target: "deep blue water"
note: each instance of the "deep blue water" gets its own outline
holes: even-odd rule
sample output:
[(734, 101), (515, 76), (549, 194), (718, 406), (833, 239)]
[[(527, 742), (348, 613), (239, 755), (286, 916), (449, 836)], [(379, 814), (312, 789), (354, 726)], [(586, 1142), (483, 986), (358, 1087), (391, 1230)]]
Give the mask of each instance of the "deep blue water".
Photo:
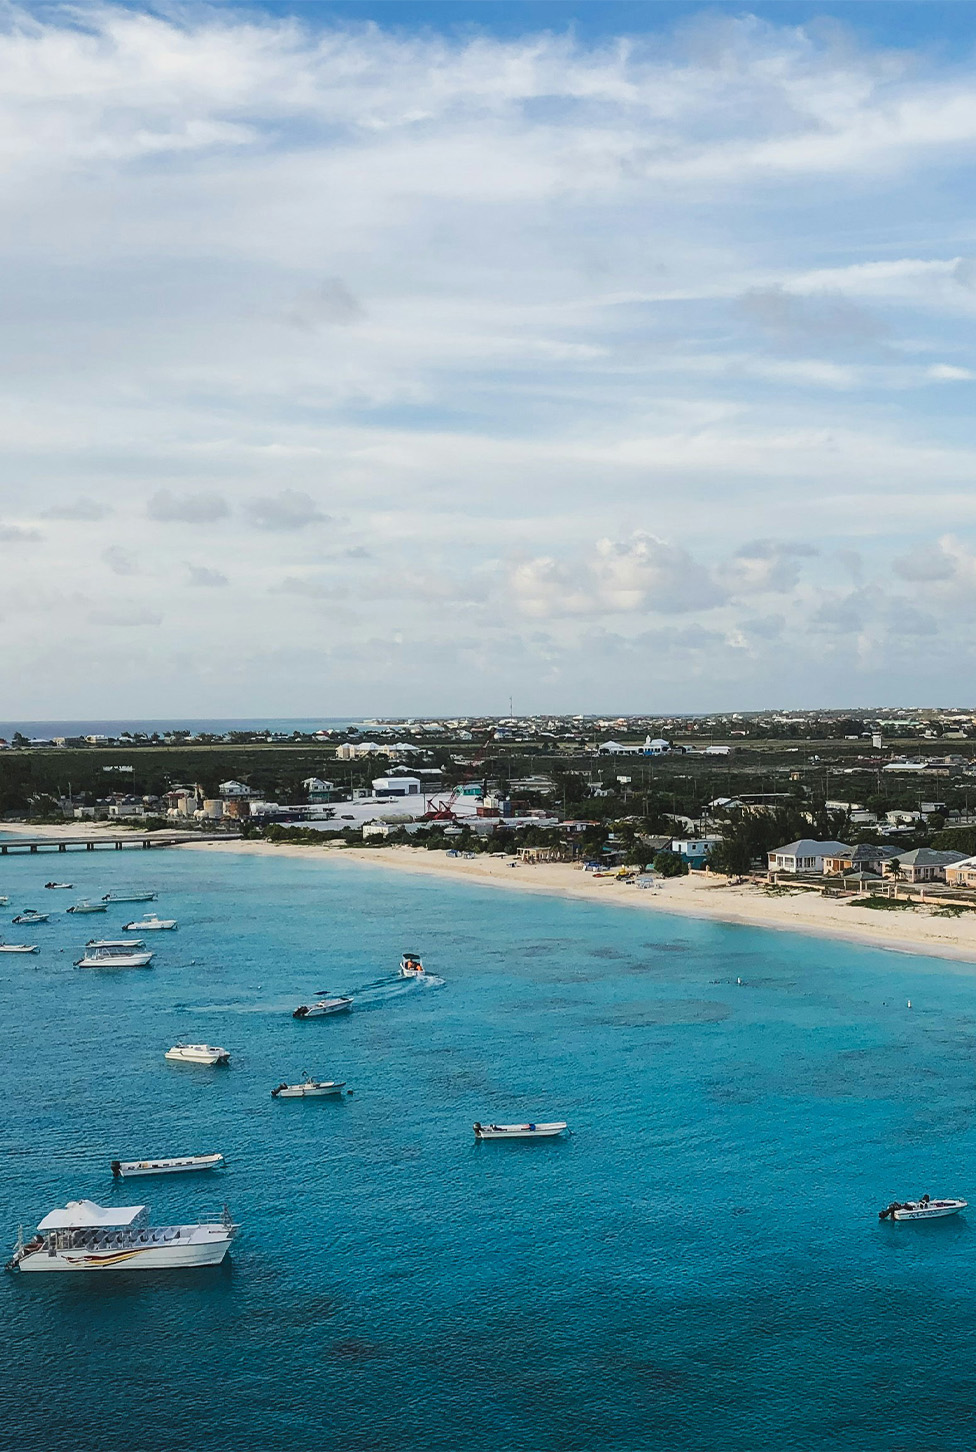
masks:
[[(688, 1452), (973, 1446), (976, 1343), (976, 1216), (922, 1226), (878, 1224), (879, 1206), (924, 1191), (976, 1197), (976, 991), (968, 968), (808, 938), (403, 876), (367, 865), (157, 851), (5, 858), (0, 885), (15, 908), (42, 904), (63, 911), (47, 928), (2, 930), (9, 941), (32, 932), (44, 948), (37, 958), (0, 958), (0, 1060), (3, 1098), (0, 1233), (6, 1242), (69, 1197), (152, 1205), (155, 1221), (198, 1218), (228, 1203), (244, 1230), (225, 1267), (179, 1273), (0, 1277), (0, 1447), (71, 1452), (92, 1448), (371, 1452), (638, 1452), (664, 1446)], [(90, 896), (124, 883), (159, 887), (158, 911), (181, 920), (177, 935), (155, 935), (156, 969), (99, 975), (70, 967), (85, 937), (111, 935), (137, 908), (79, 921), (62, 915), (72, 896), (41, 889), (53, 874)], [(224, 1176), (133, 1182), (114, 1191), (110, 1158), (214, 1149), (229, 1156)], [(475, 1144), (473, 1120), (567, 1117), (575, 1134), (562, 1143)], [(303, 1070), (349, 1081), (355, 1097), (344, 1102), (272, 1102), (269, 1089)], [(317, 988), (353, 990), (380, 980), (347, 1019), (296, 1023), (289, 1010)], [(225, 1071), (166, 1063), (163, 1052), (180, 1035), (222, 1044), (234, 1057)], [(445, 986), (398, 985), (392, 977), (402, 949), (419, 949)]]

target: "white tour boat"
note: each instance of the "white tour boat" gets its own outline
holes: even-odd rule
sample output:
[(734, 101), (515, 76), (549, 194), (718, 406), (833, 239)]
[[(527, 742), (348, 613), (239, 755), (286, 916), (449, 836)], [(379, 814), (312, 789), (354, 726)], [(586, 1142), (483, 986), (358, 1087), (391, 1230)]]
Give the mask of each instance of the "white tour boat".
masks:
[(39, 945), (7, 944), (0, 940), (0, 953), (36, 954), (39, 953)]
[(404, 978), (417, 978), (425, 975), (425, 970), (418, 954), (405, 952), (402, 956), (399, 968), (399, 977)]
[(158, 894), (156, 890), (116, 890), (103, 895), (102, 902), (109, 903), (148, 902), (157, 900)]
[(107, 911), (107, 904), (103, 902), (99, 903), (94, 903), (86, 899), (81, 902), (68, 907), (67, 912), (73, 914), (83, 914), (102, 913)]
[(230, 1055), (225, 1049), (202, 1044), (188, 1044), (178, 1043), (167, 1051), (165, 1055), (166, 1059), (175, 1061), (211, 1065), (219, 1065), (229, 1063)]
[(177, 920), (160, 920), (156, 914), (152, 913), (145, 916), (140, 920), (129, 923), (123, 926), (124, 931), (176, 930), (178, 926)]
[(74, 885), (70, 883), (52, 881), (44, 884), (45, 889), (66, 890), (72, 890)]
[(557, 1137), (567, 1130), (567, 1122), (552, 1122), (502, 1125), (496, 1124), (483, 1125), (477, 1121), (473, 1127), (476, 1138), (480, 1140), (509, 1139), (531, 1139)]
[(136, 944), (128, 943), (118, 944), (107, 942), (103, 945), (87, 947), (84, 956), (76, 962), (75, 966), (83, 968), (107, 968), (112, 969), (149, 967), (155, 954), (149, 950), (139, 950)]
[(967, 1207), (968, 1202), (963, 1199), (933, 1199), (927, 1194), (916, 1201), (904, 1202), (894, 1202), (879, 1213), (879, 1220), (907, 1221), (926, 1220), (945, 1217), (956, 1214)]
[(217, 1154), (163, 1158), (133, 1162), (112, 1161), (110, 1167), (115, 1179), (167, 1174), (208, 1171), (222, 1167), (225, 1163), (223, 1154)]
[(341, 1095), (345, 1087), (345, 1082), (329, 1081), (317, 1081), (310, 1077), (306, 1070), (302, 1076), (302, 1081), (297, 1084), (291, 1084), (283, 1083), (271, 1091), (271, 1098), (293, 1098), (324, 1097), (334, 1095)]
[(25, 909), (12, 919), (13, 924), (18, 925), (30, 925), (44, 923), (48, 921), (50, 915), (33, 909)]
[(300, 1005), (293, 1013), (293, 1017), (297, 1019), (305, 1019), (311, 1017), (330, 1016), (347, 1012), (352, 1008), (353, 1000), (349, 997), (321, 997), (309, 1005)]
[(6, 1269), (26, 1271), (79, 1271), (184, 1268), (222, 1263), (238, 1230), (226, 1209), (220, 1221), (153, 1227), (148, 1224), (146, 1206), (121, 1206), (103, 1207), (85, 1199), (71, 1202), (63, 1209), (55, 1209), (42, 1219), (33, 1238), (25, 1244), (21, 1235)]

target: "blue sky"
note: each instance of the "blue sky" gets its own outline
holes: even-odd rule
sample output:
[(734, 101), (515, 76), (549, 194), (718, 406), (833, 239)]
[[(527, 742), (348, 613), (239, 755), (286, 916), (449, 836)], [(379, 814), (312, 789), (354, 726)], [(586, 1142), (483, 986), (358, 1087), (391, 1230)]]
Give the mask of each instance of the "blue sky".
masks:
[(965, 5), (388, 4), (7, 9), (0, 35), (0, 418), (6, 463), (0, 482), (0, 687), (10, 716), (505, 711), (510, 693), (524, 710), (691, 710), (965, 700), (973, 649), (966, 630), (976, 588), (973, 410), (976, 297), (976, 8)]

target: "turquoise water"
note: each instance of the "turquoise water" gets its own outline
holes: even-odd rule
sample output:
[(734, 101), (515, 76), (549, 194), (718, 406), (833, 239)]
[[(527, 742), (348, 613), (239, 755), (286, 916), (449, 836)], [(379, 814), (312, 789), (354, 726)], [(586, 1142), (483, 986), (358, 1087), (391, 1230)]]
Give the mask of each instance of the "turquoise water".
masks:
[[(896, 1449), (935, 1441), (948, 1452), (973, 1445), (972, 1363), (976, 1357), (976, 1215), (924, 1226), (878, 1224), (878, 1207), (923, 1191), (976, 1197), (976, 986), (957, 966), (807, 938), (417, 878), (339, 862), (134, 851), (3, 859), (0, 886), (12, 904), (62, 910), (49, 927), (13, 930), (44, 944), (38, 958), (0, 957), (0, 1059), (3, 1097), (0, 1232), (5, 1242), (67, 1198), (150, 1203), (155, 1221), (191, 1220), (228, 1204), (244, 1228), (230, 1261), (212, 1271), (0, 1278), (0, 1446), (71, 1452), (102, 1446), (156, 1452), (315, 1448), (351, 1452), (641, 1452), (645, 1449)], [(71, 899), (125, 884), (158, 886), (158, 912), (180, 918), (179, 933), (155, 936), (156, 970), (102, 975), (70, 967), (86, 936), (110, 936), (138, 907), (80, 920), (62, 916)], [(224, 1175), (148, 1180), (113, 1189), (109, 1159), (215, 1149), (229, 1157)], [(473, 1120), (567, 1117), (573, 1137), (525, 1145), (475, 1144)], [(343, 1102), (272, 1102), (270, 1088), (302, 1071), (348, 1080), (355, 1096)], [(289, 1010), (317, 989), (354, 990), (377, 981), (347, 1019), (294, 1022)], [(180, 1035), (224, 1045), (234, 1057), (225, 1071), (166, 1063), (162, 1053)], [(419, 949), (445, 986), (398, 985), (392, 978), (402, 949)], [(69, 876), (77, 894), (43, 892), (48, 876)]]

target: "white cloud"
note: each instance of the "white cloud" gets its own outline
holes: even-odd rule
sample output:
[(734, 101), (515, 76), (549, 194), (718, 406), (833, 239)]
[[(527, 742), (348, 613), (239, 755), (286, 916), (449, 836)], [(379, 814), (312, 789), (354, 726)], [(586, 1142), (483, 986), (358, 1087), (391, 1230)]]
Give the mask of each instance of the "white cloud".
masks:
[[(136, 685), (118, 705), (151, 714), (186, 706), (251, 714), (259, 678), (280, 710), (310, 705), (307, 660), (330, 652), (329, 708), (408, 710), (393, 662), (407, 660), (417, 710), (437, 692), (477, 708), (520, 684), (538, 704), (643, 696), (633, 665), (661, 661), (680, 704), (701, 704), (704, 691), (822, 696), (878, 688), (878, 698), (959, 677), (928, 634), (924, 662), (908, 663), (905, 641), (934, 618), (942, 630), (975, 591), (976, 456), (959, 384), (976, 378), (976, 265), (967, 254), (966, 165), (976, 130), (976, 65), (830, 39), (823, 30), (725, 15), (604, 44), (548, 33), (497, 38), (279, 19), (226, 6), (156, 13), (105, 6), (6, 12), (0, 32), (0, 422), (7, 459), (1, 497), (6, 640), (0, 686), (11, 703), (67, 691), (66, 712), (105, 711), (103, 659)], [(154, 671), (133, 673), (143, 640), (104, 624), (153, 626)], [(39, 560), (63, 603), (35, 606)], [(804, 628), (821, 608), (840, 621), (837, 631)], [(241, 692), (235, 708), (223, 695), (230, 660)], [(343, 611), (342, 648), (322, 625)], [(323, 556), (324, 525), (343, 541)], [(112, 515), (111, 545), (92, 527)], [(931, 519), (953, 532), (933, 545)]]

